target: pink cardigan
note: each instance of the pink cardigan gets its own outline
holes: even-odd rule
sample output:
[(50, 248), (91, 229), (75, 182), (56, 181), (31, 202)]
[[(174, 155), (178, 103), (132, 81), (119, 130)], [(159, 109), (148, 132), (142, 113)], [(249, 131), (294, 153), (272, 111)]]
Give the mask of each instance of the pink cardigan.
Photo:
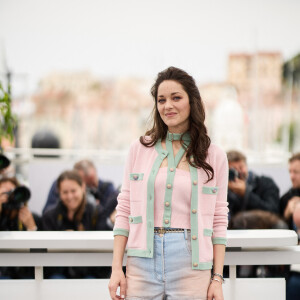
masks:
[[(132, 256), (149, 257), (153, 257), (154, 217), (154, 186), (155, 178), (161, 163), (168, 154), (168, 151), (162, 148), (160, 140), (154, 147), (145, 147), (137, 139), (131, 146), (126, 164), (122, 188), (121, 192), (118, 197), (118, 202), (116, 220), (114, 228), (114, 235), (123, 235), (128, 237), (128, 245), (127, 255)], [(214, 168), (214, 177), (211, 181), (207, 182), (207, 176), (203, 169), (197, 169), (190, 166), (190, 173), (192, 185), (191, 208), (191, 226), (192, 268), (200, 270), (208, 269), (212, 269), (213, 253), (213, 244), (222, 244), (226, 245), (226, 235), (228, 220), (227, 196), (228, 178), (228, 163), (226, 155), (220, 148), (213, 144), (209, 147), (207, 161)], [(178, 201), (176, 194), (173, 194), (172, 199)], [(172, 214), (172, 218), (176, 217)]]

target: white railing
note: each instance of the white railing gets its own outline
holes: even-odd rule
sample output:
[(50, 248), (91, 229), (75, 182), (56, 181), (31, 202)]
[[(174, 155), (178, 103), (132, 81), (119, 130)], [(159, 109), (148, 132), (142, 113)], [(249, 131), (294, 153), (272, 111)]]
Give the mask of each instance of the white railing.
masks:
[[(99, 299), (103, 300), (110, 299), (107, 287), (108, 279), (43, 280), (43, 266), (110, 266), (112, 259), (113, 239), (112, 232), (0, 232), (0, 266), (33, 266), (35, 270), (35, 280), (0, 280), (0, 300), (9, 300), (21, 298), (23, 300), (47, 300), (53, 299), (60, 300)], [(284, 230), (241, 230), (237, 231), (228, 231), (228, 245), (224, 263), (230, 266), (230, 276), (223, 288), (226, 300), (248, 300), (252, 299), (259, 300), (265, 299), (280, 300), (285, 299), (285, 280), (281, 278), (252, 278), (246, 279), (236, 278), (236, 265), (264, 265), (295, 264), (300, 263), (300, 246), (297, 246), (297, 236), (294, 231)], [(125, 256), (123, 264), (127, 262)]]

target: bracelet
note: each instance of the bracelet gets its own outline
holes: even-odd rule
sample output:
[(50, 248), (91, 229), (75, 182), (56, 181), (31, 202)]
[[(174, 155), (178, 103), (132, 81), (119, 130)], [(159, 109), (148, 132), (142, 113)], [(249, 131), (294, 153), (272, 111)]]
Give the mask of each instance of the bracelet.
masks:
[(212, 284), (212, 281), (216, 281), (222, 284), (222, 283), (219, 279), (215, 278), (211, 278), (211, 281), (210, 281)]
[(215, 276), (218, 276), (222, 281), (222, 283), (225, 283), (225, 281), (222, 275), (218, 273), (213, 273), (212, 278)]

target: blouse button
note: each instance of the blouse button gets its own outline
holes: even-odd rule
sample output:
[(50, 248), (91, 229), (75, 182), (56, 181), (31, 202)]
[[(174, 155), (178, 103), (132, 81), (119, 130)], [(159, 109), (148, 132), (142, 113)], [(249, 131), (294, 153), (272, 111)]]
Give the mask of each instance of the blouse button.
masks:
[(167, 224), (169, 224), (169, 220), (167, 219), (165, 219), (164, 223)]
[(169, 201), (168, 203), (167, 201), (165, 204), (166, 207), (169, 207), (170, 205)]
[(170, 189), (171, 189), (172, 185), (171, 184), (167, 184), (167, 188)]
[(170, 171), (173, 172), (174, 170), (174, 168), (170, 168)]
[(192, 211), (193, 214), (196, 214), (197, 212), (196, 208), (195, 210), (194, 208)]
[(194, 234), (192, 237), (193, 240), (196, 240), (197, 238)]

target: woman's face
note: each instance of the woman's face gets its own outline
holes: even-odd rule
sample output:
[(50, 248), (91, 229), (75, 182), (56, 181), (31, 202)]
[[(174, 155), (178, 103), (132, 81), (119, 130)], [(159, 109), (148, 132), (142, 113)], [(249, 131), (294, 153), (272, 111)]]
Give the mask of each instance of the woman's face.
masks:
[(168, 126), (168, 130), (173, 133), (182, 133), (188, 130), (189, 126), (190, 107), (188, 94), (186, 93), (181, 84), (175, 81), (171, 80), (165, 80), (160, 84), (158, 88), (157, 101), (157, 105), (158, 111), (164, 123)]
[(1, 185), (0, 186), (0, 205), (7, 202), (8, 198), (7, 192), (9, 192), (15, 189), (16, 187), (12, 182), (8, 181), (4, 182), (3, 181)]
[(84, 193), (85, 191), (85, 186), (80, 186), (76, 181), (68, 179), (64, 179), (60, 184), (59, 192), (60, 198), (63, 203), (67, 208), (70, 211), (76, 211), (79, 207), (83, 200)]

